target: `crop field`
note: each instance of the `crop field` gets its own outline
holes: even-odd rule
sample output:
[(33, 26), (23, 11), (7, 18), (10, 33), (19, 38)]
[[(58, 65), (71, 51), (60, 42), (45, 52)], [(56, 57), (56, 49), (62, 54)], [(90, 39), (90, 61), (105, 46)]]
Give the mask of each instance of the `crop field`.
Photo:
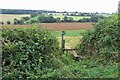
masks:
[(8, 21), (14, 22), (12, 21), (16, 18), (19, 19), (23, 17), (30, 16), (29, 14), (0, 14), (0, 19), (1, 17), (0, 21), (3, 21), (5, 23)]
[[(93, 27), (92, 23), (41, 23), (40, 25), (36, 25), (37, 26), (41, 27), (42, 25), (42, 29), (43, 28), (47, 30), (52, 30), (56, 31), (57, 29), (57, 31), (64, 30), (89, 30), (93, 29)], [(34, 26), (36, 26), (34, 25), (3, 25), (2, 28), (30, 28)]]
[(91, 30), (93, 28), (91, 23), (43, 23), (40, 25), (44, 27), (48, 30)]
[[(49, 31), (51, 34), (52, 35), (58, 38), (58, 40), (61, 44), (61, 31), (64, 30), (65, 32), (65, 37), (66, 45), (65, 43), (66, 48), (68, 46), (71, 48), (75, 48), (75, 47), (78, 43), (80, 39), (79, 35), (80, 36), (81, 36), (87, 31), (85, 30), (89, 30), (93, 29), (92, 24), (90, 23), (41, 23), (43, 24), (38, 25), (40, 26), (36, 25), (37, 26), (40, 28), (43, 28), (47, 30), (49, 30)], [(19, 28), (33, 28), (33, 26), (36, 26), (34, 25), (5, 25), (1, 27), (4, 28), (12, 28), (10, 29)]]

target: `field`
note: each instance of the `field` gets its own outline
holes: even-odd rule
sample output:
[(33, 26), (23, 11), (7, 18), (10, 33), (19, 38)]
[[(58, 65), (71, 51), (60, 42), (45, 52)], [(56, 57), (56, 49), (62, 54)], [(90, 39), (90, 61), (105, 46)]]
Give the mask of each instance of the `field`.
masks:
[(5, 27), (10, 28), (30, 28), (34, 26), (38, 26), (43, 28), (47, 30), (52, 30), (56, 31), (57, 30), (91, 30), (93, 27), (92, 23), (42, 23), (39, 25), (33, 25), (35, 24), (31, 25), (3, 25), (3, 28), (7, 28)]
[[(73, 19), (73, 20), (77, 21), (83, 18), (91, 18), (88, 16), (66, 16), (68, 17), (72, 17)], [(62, 21), (65, 15), (51, 15), (55, 18), (58, 18), (59, 17)], [(39, 16), (37, 16), (30, 19), (31, 20), (37, 20)]]
[[(88, 16), (66, 16), (68, 17), (72, 17), (74, 21), (75, 19), (76, 21), (81, 19), (84, 18), (91, 18)], [(64, 17), (64, 15), (53, 15), (54, 19), (55, 18), (59, 17), (62, 21)]]
[(43, 28), (47, 30), (49, 30), (49, 31), (52, 35), (57, 37), (59, 42), (61, 43), (61, 31), (64, 30), (65, 30), (66, 35), (65, 33), (66, 46), (69, 46), (71, 48), (76, 48), (74, 47), (78, 44), (80, 37), (78, 36), (82, 36), (84, 32), (85, 34), (86, 30), (90, 30), (93, 29), (92, 24), (90, 23), (43, 23), (38, 26), (39, 25), (5, 25), (1, 27), (4, 28), (13, 28), (11, 29), (16, 28), (33, 28), (33, 26), (37, 26), (41, 28)]
[[(4, 57), (8, 56), (10, 58), (5, 58), (7, 60), (2, 60), (7, 62), (9, 59), (14, 62), (16, 61), (17, 66), (17, 68), (15, 67), (7, 69), (11, 71), (12, 72), (6, 71), (6, 66), (3, 66), (4, 77), (6, 77), (6, 73), (9, 78), (11, 72), (13, 77), (14, 76), (14, 74), (17, 79), (16, 74), (18, 76), (22, 76), (26, 74), (33, 78), (38, 77), (49, 78), (53, 77), (53, 79), (57, 77), (68, 78), (114, 78), (118, 77), (118, 64), (117, 62), (113, 60), (109, 61), (110, 59), (108, 58), (104, 59), (104, 57), (97, 55), (89, 56), (83, 56), (81, 55), (79, 60), (78, 61), (74, 55), (74, 58), (71, 51), (67, 52), (67, 51), (63, 54), (62, 55), (58, 55), (57, 53), (62, 54), (58, 52), (60, 50), (54, 50), (54, 46), (56, 49), (60, 46), (61, 48), (61, 31), (65, 31), (64, 39), (65, 41), (65, 49), (74, 49), (78, 48), (80, 44), (85, 43), (86, 44), (84, 50), (89, 50), (90, 52), (89, 48), (86, 48), (87, 46), (91, 48), (92, 46), (88, 44), (93, 43), (97, 46), (96, 39), (100, 40), (99, 39), (99, 36), (102, 42), (103, 39), (104, 41), (104, 29), (106, 32), (108, 30), (102, 25), (99, 27), (103, 29), (97, 30), (95, 34), (100, 31), (103, 31), (98, 34), (103, 34), (103, 37), (100, 36), (88, 35), (86, 38), (87, 44), (86, 42), (82, 42), (81, 40), (82, 36), (84, 40), (84, 34), (87, 34), (87, 30), (92, 30), (93, 28), (93, 23), (39, 23), (41, 24), (21, 25), (8, 25), (6, 24), (1, 27), (4, 28), (10, 28), (11, 30), (17, 28), (32, 28), (36, 27), (48, 30), (49, 33), (43, 30), (40, 30), (36, 31), (35, 29), (27, 31), (23, 30), (24, 31), (18, 30), (18, 32), (14, 32), (15, 30), (4, 33), (6, 31), (3, 31), (4, 35), (3, 40), (9, 39), (14, 40), (12, 44), (12, 42), (8, 44), (5, 40), (6, 43), (3, 48), (6, 48), (2, 50), (8, 54), (15, 53), (13, 52), (18, 50), (18, 54), (14, 54), (10, 57), (7, 55)], [(19, 20), (21, 18), (19, 14), (19, 17), (14, 15), (8, 18), (7, 15), (6, 16), (2, 16), (4, 17), (4, 21), (10, 20), (12, 21), (16, 16)], [(84, 53), (84, 51), (82, 52), (74, 52), (79, 55), (79, 54)], [(108, 42), (111, 40), (107, 37), (109, 40), (106, 40), (106, 37), (105, 39), (106, 43), (108, 41)], [(75, 16), (74, 19), (79, 19), (78, 16)], [(32, 57), (31, 59), (31, 54), (35, 54)], [(110, 49), (105, 47), (105, 49), (109, 50)], [(15, 65), (13, 64), (12, 63), (11, 67)], [(53, 16), (57, 18), (59, 16)], [(37, 19), (37, 17), (36, 17), (32, 19)], [(47, 35), (49, 34), (53, 35), (51, 36)], [(51, 40), (54, 39), (57, 38), (57, 40)], [(59, 44), (55, 42), (57, 42), (58, 39)], [(36, 66), (37, 59), (39, 63), (38, 62)], [(20, 70), (21, 73), (17, 72)], [(24, 54), (22, 53), (27, 53), (28, 54)], [(99, 44), (103, 44), (105, 43), (101, 43)], [(94, 41), (95, 39), (95, 42), (91, 42)], [(19, 61), (20, 61), (18, 64), (17, 63)], [(25, 69), (28, 68), (29, 66), (29, 69)], [(44, 31), (43, 32), (43, 33), (40, 32)], [(109, 45), (109, 44), (110, 43), (106, 44)], [(52, 37), (54, 36), (55, 38)], [(52, 56), (54, 57), (49, 57)]]
[(13, 24), (13, 20), (16, 18), (19, 19), (23, 17), (30, 16), (29, 14), (0, 14), (0, 19), (1, 17), (0, 21), (3, 21), (5, 24), (7, 21), (11, 21)]

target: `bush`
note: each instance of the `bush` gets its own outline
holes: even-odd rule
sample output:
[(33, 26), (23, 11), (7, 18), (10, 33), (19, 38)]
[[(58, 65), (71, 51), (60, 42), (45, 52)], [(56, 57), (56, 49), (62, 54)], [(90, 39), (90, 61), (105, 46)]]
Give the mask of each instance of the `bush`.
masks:
[(30, 22), (30, 24), (37, 23), (37, 20), (30, 20), (29, 24)]
[(36, 79), (41, 77), (42, 71), (45, 68), (49, 68), (53, 67), (52, 60), (53, 62), (53, 57), (55, 57), (58, 53), (59, 55), (59, 45), (57, 40), (46, 31), (34, 28), (35, 29), (3, 29), (2, 35), (3, 37), (2, 43), (3, 45), (3, 51), (2, 55), (3, 63), (2, 61), (3, 71), (3, 79), (19, 79), (17, 78), (23, 79), (34, 78)]
[(1, 22), (0, 20), (0, 25), (3, 25), (4, 23), (5, 22)]
[(117, 22), (118, 22), (117, 15), (115, 15), (111, 17), (110, 18), (99, 21), (95, 26), (94, 30), (90, 31), (85, 35), (83, 37), (81, 41), (81, 44), (79, 46), (80, 50), (79, 54), (83, 55), (87, 55), (91, 56), (96, 55), (95, 57), (100, 56), (98, 57), (102, 56), (101, 57), (109, 59), (112, 58), (113, 61), (116, 57), (117, 58), (118, 53), (119, 51), (119, 47), (117, 46), (120, 46), (119, 44), (120, 40), (120, 29)]
[(18, 24), (23, 25), (24, 23), (24, 21), (22, 20), (17, 20), (15, 17), (14, 22), (14, 24), (17, 25)]
[(9, 21), (7, 21), (7, 24), (10, 25), (12, 23)]

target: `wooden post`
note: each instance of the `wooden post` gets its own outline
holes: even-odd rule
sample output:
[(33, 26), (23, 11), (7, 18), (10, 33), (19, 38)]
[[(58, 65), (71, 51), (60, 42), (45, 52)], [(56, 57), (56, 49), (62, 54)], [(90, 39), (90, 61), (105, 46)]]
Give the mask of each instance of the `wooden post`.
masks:
[(61, 49), (62, 55), (64, 53), (65, 43), (64, 37), (65, 33), (65, 31), (62, 31), (62, 35), (61, 33), (62, 37), (61, 45)]

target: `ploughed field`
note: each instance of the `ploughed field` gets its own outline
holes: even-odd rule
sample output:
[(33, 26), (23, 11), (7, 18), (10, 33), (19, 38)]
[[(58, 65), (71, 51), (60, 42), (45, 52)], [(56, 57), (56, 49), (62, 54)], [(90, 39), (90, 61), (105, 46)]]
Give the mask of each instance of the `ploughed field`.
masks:
[[(89, 30), (93, 29), (93, 27), (92, 23), (42, 23), (38, 25), (36, 25), (44, 29), (49, 30)], [(34, 25), (4, 25), (1, 27), (6, 28), (31, 28), (36, 26)]]

